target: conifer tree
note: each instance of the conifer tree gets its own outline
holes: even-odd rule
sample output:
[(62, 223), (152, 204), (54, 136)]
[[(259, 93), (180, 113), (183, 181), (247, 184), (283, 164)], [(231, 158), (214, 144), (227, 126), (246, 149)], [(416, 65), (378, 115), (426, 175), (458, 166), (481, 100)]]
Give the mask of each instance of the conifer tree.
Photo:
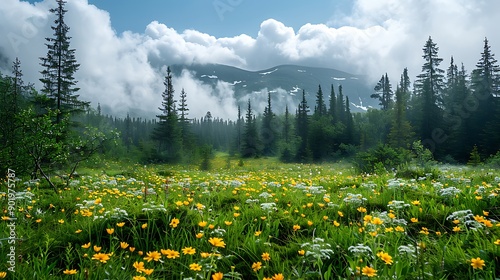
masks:
[(275, 115), (272, 110), (271, 97), (270, 92), (268, 92), (268, 103), (264, 110), (262, 119), (261, 140), (263, 145), (262, 154), (266, 156), (273, 156), (276, 152), (276, 148), (277, 134), (276, 129), (274, 125)]
[(167, 67), (167, 74), (164, 81), (165, 90), (162, 94), (162, 103), (160, 108), (161, 114), (157, 115), (158, 121), (157, 127), (154, 131), (152, 136), (154, 140), (158, 141), (158, 152), (160, 161), (173, 162), (180, 160), (180, 151), (182, 147), (181, 135), (175, 103), (174, 92), (170, 67)]
[(74, 75), (80, 66), (77, 62), (75, 55), (75, 49), (70, 48), (70, 41), (71, 37), (68, 34), (70, 28), (65, 23), (64, 18), (67, 11), (64, 7), (67, 2), (63, 0), (56, 0), (58, 5), (56, 8), (50, 9), (50, 12), (56, 16), (55, 25), (51, 27), (54, 33), (52, 38), (46, 38), (48, 51), (46, 57), (41, 57), (41, 64), (44, 69), (40, 72), (42, 75), (41, 81), (43, 85), (42, 91), (50, 99), (50, 103), (46, 109), (56, 110), (56, 114), (55, 123), (60, 123), (64, 117), (84, 112), (89, 107), (89, 102), (79, 101), (79, 95), (75, 94), (80, 90), (76, 86), (77, 82), (74, 77)]
[[(398, 85), (396, 89), (396, 100), (393, 113), (393, 117), (390, 132), (388, 136), (388, 141), (391, 146), (397, 148), (409, 148), (413, 140), (413, 132), (411, 126), (409, 122), (406, 118), (406, 107), (405, 90)], [(402, 81), (404, 81), (404, 76), (402, 76)], [(403, 85), (404, 87), (404, 82), (402, 82)]]
[(337, 112), (336, 97), (333, 84), (331, 86), (331, 90), (329, 104), (329, 114), (332, 120), (332, 123), (335, 123), (337, 120), (338, 115)]
[(243, 136), (242, 149), (241, 156), (245, 158), (253, 157), (257, 157), (259, 154), (259, 142), (258, 135), (257, 126), (252, 109), (250, 100), (249, 98), (248, 103), (247, 112), (245, 118), (245, 127)]
[(375, 87), (374, 86), (375, 93), (369, 97), (379, 99), (380, 103), (379, 104), (382, 108), (382, 110), (386, 111), (390, 109), (392, 105), (393, 92), (392, 91), (392, 86), (389, 81), (389, 79), (387, 74), (386, 72), (385, 76), (383, 75)]
[(302, 100), (299, 104), (297, 111), (296, 122), (296, 128), (295, 130), (300, 142), (298, 148), (296, 155), (296, 159), (301, 162), (306, 162), (310, 160), (311, 154), (308, 141), (309, 133), (309, 114), (308, 116), (309, 109), (305, 95), (305, 90), (303, 90), (302, 96)]
[(316, 96), (316, 103), (314, 111), (314, 117), (316, 118), (320, 118), (325, 115), (327, 114), (326, 104), (325, 103), (322, 90), (320, 85), (319, 84), (318, 89)]

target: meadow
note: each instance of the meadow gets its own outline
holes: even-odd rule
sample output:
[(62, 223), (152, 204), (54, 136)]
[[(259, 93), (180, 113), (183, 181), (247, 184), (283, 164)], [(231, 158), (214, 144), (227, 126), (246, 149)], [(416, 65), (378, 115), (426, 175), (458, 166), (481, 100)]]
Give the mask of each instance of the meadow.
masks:
[(14, 179), (15, 199), (9, 195), (7, 181), (2, 183), (0, 203), (3, 211), (0, 227), (0, 277), (11, 279), (332, 279), (498, 279), (500, 275), (500, 172), (479, 167), (437, 165), (434, 172), (415, 178), (399, 178), (393, 173), (359, 174), (347, 163), (313, 165), (303, 164), (283, 164), (274, 159), (251, 159), (240, 163), (218, 155), (210, 172), (198, 170), (195, 166), (137, 165), (109, 162), (89, 165), (57, 192), (47, 187), (43, 181)]

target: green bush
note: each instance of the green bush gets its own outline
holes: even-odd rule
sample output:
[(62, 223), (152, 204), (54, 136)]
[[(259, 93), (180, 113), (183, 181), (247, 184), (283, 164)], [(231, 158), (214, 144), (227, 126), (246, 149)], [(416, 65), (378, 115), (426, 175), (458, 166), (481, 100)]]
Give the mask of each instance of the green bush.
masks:
[(355, 158), (355, 165), (357, 169), (361, 172), (372, 173), (376, 171), (381, 172), (383, 168), (387, 171), (393, 169), (410, 160), (410, 156), (409, 151), (401, 148), (393, 148), (387, 145), (378, 144), (380, 145), (367, 151), (358, 153)]

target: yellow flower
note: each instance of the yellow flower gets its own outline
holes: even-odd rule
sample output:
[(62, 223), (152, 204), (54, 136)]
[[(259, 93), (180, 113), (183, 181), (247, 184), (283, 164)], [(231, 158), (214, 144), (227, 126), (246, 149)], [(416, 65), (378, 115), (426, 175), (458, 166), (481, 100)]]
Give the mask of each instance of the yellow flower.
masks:
[(418, 200), (414, 200), (416, 201), (412, 201), (411, 203), (416, 206), (420, 205), (420, 201)]
[(366, 213), (367, 211), (367, 209), (363, 207), (359, 207), (358, 206), (357, 211), (361, 213)]
[(369, 277), (374, 277), (378, 275), (376, 274), (377, 270), (375, 270), (375, 269), (371, 267), (366, 266), (364, 267), (363, 267), (362, 271), (362, 275), (368, 276)]
[(57, 221), (61, 224), (64, 224), (65, 221), (62, 219), (61, 219)]
[(129, 251), (132, 252), (136, 251), (135, 250), (135, 247), (129, 247)]
[(191, 247), (186, 247), (182, 249), (183, 254), (188, 255), (194, 255), (196, 253), (196, 249), (195, 249)]
[(146, 280), (147, 278), (143, 276), (139, 276), (141, 275), (137, 276), (133, 276), (132, 280)]
[(209, 240), (209, 243), (213, 246), (218, 247), (225, 248), (225, 244), (226, 245), (224, 241), (223, 240), (223, 239), (215, 237), (211, 237)]
[(300, 225), (294, 225), (293, 228), (294, 231), (296, 231), (300, 229), (301, 228)]
[(154, 271), (154, 269), (144, 269), (141, 271), (147, 275), (151, 275)]
[(39, 219), (35, 220), (36, 223), (40, 223), (42, 220), (43, 219)]
[(103, 199), (99, 198), (95, 200), (94, 203), (95, 204), (99, 204), (103, 201), (101, 200)]
[(165, 249), (161, 249), (161, 253), (167, 257), (169, 259), (175, 259), (180, 257), (180, 253), (177, 251), (169, 249), (163, 250)]
[(232, 225), (232, 222), (230, 221), (225, 221), (224, 224), (225, 222), (226, 226), (228, 226)]
[(396, 226), (395, 229), (397, 232), (403, 232), (406, 230), (401, 226)]
[(240, 216), (242, 214), (238, 213), (233, 213), (233, 216), (236, 218)]
[(145, 223), (141, 225), (142, 230), (143, 229), (146, 229), (148, 225), (149, 224)]
[(417, 223), (418, 221), (418, 219), (413, 217), (412, 219), (411, 217), (411, 222), (413, 223)]
[(255, 231), (254, 236), (260, 236), (262, 232), (263, 231)]
[(102, 263), (106, 263), (110, 258), (111, 257), (107, 254), (103, 253), (96, 253), (98, 254), (94, 254), (92, 258), (93, 260), (97, 260), (101, 262)]
[(393, 219), (397, 216), (393, 213), (389, 213), (388, 216), (389, 218)]
[(233, 208), (235, 211), (239, 211), (240, 209), (240, 207), (238, 206), (234, 206)]
[[(75, 269), (70, 269), (72, 270), (67, 269), (63, 271), (64, 274), (69, 275), (73, 275), (77, 273), (77, 270)], [(5, 278), (6, 275), (5, 273), (5, 276), (2, 277), (2, 275), (0, 275), (0, 278)], [(6, 272), (1, 272), (0, 274), (3, 273), (4, 273)]]
[(269, 261), (271, 259), (269, 253), (265, 252), (261, 255), (261, 256), (264, 261)]
[(201, 221), (197, 224), (201, 227), (206, 227), (207, 226), (207, 222), (205, 221)]
[(83, 230), (79, 229), (74, 232), (77, 234), (78, 234), (82, 232), (82, 231)]
[(272, 278), (272, 280), (283, 280), (285, 279), (282, 273), (278, 273), (280, 274), (275, 274)]
[(180, 222), (179, 219), (175, 218), (173, 218), (170, 223), (169, 225), (173, 228), (176, 228)]
[(299, 250), (298, 253), (299, 255), (304, 256), (305, 254), (305, 250)]
[(133, 266), (136, 270), (137, 272), (141, 272), (145, 269), (144, 266), (144, 262), (136, 262), (138, 261), (134, 262)]
[(90, 241), (89, 243), (82, 245), (81, 247), (85, 249), (89, 248), (91, 245)]
[(254, 262), (252, 265), (253, 272), (254, 271), (256, 272), (262, 268), (262, 263), (260, 262)]
[(100, 251), (102, 247), (99, 247), (95, 245), (94, 244), (93, 248), (95, 252), (99, 252)]
[(461, 230), (462, 229), (458, 226), (455, 226), (453, 229), (454, 232), (460, 232)]
[(109, 235), (113, 234), (114, 232), (114, 228), (107, 228), (106, 230)]
[(341, 211), (338, 211), (338, 215), (341, 217), (345, 216), (344, 215)]
[(335, 220), (334, 222), (333, 220), (333, 225), (337, 227), (341, 226), (340, 225), (340, 223), (339, 223)]
[(7, 272), (0, 272), (0, 278), (6, 278), (7, 274)]
[(212, 276), (212, 280), (222, 280), (223, 278), (223, 273), (221, 272), (216, 272), (218, 273), (214, 273)]
[(196, 238), (200, 239), (201, 238), (204, 236), (204, 233), (200, 232), (196, 234)]
[(384, 252), (381, 252), (377, 253), (377, 255), (380, 259), (386, 263), (386, 264), (391, 265), (393, 262), (392, 255), (391, 257), (388, 253)]
[(161, 259), (161, 254), (157, 251), (153, 251), (151, 252), (147, 252), (146, 255), (148, 256), (143, 258), (149, 262), (153, 260), (155, 261), (159, 261), (160, 257)]
[(380, 225), (383, 224), (382, 218), (381, 220), (379, 217), (377, 217), (372, 220), (372, 224), (376, 225)]
[(116, 224), (117, 226), (121, 228), (122, 227), (125, 225), (125, 222), (120, 222)]
[(482, 270), (485, 265), (485, 261), (478, 257), (479, 258), (472, 258), (471, 261), (471, 265), (474, 269), (478, 269)]
[(120, 247), (123, 249), (127, 249), (129, 246), (130, 245), (126, 242), (120, 242)]
[(190, 270), (197, 271), (201, 271), (202, 267), (198, 264), (197, 263), (193, 263), (189, 265)]
[(500, 239), (498, 239), (493, 243), (496, 245), (500, 245)]

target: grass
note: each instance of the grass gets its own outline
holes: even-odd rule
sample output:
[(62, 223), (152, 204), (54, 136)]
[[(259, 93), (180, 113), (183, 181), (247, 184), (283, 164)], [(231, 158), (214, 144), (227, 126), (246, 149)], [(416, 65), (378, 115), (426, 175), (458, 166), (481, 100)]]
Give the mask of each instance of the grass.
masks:
[[(243, 160), (243, 164), (220, 153), (212, 161), (211, 172), (199, 171), (194, 166), (128, 165), (112, 162), (82, 168), (78, 177), (58, 193), (49, 190), (41, 182), (16, 181), (15, 226), (16, 244), (9, 244), (11, 216), (8, 212), (8, 194), (4, 192), (0, 201), (4, 213), (0, 226), (2, 237), (0, 261), (0, 272), (11, 279), (335, 279), (459, 279), (495, 279), (500, 276), (500, 206), (499, 202), (500, 180), (496, 171), (462, 167), (440, 166), (439, 178), (399, 179), (390, 174), (357, 175), (348, 163), (313, 165), (279, 163), (275, 158)], [(15, 248), (15, 271), (8, 265), (10, 246)], [(2, 192), (8, 188), (4, 182)]]

